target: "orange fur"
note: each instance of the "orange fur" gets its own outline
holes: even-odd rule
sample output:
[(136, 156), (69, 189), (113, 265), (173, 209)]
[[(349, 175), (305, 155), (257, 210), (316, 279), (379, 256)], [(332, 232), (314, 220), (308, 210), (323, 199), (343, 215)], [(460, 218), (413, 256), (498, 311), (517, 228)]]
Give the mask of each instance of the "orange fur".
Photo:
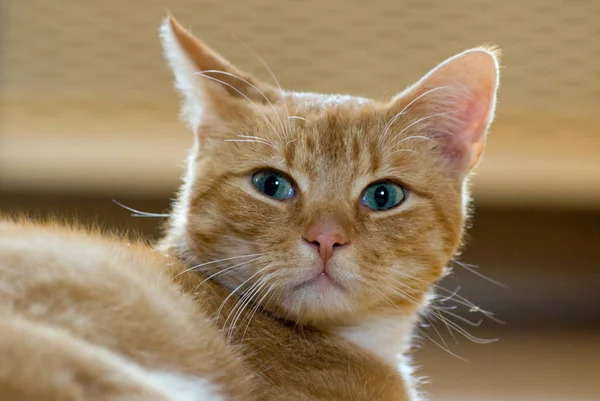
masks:
[[(483, 48), (467, 51), (446, 61), (404, 92), (385, 103), (351, 96), (291, 92), (262, 82), (237, 69), (169, 18), (161, 29), (165, 52), (184, 100), (182, 115), (196, 134), (183, 185), (159, 249), (79, 230), (26, 223), (0, 223), (0, 310), (4, 335), (0, 341), (0, 398), (25, 399), (200, 400), (218, 396), (234, 400), (414, 400), (418, 398), (406, 357), (413, 325), (425, 308), (433, 283), (442, 276), (445, 265), (460, 247), (468, 199), (466, 188), (469, 174), (479, 161), (494, 111), (498, 74), (495, 51)], [(398, 206), (384, 211), (371, 210), (361, 202), (365, 190), (372, 182), (385, 182), (403, 186), (406, 197)], [(295, 190), (287, 200), (271, 199), (253, 186), (253, 174), (260, 170), (277, 171), (289, 178)], [(335, 231), (336, 242), (324, 263), (311, 238), (324, 227)]]
[(0, 353), (0, 399), (40, 400), (184, 400), (197, 398), (178, 398), (174, 382), (167, 376), (190, 378), (190, 382), (181, 384), (193, 386), (193, 379), (206, 380), (208, 389), (214, 385), (215, 392), (230, 395), (230, 399), (247, 400), (251, 391), (250, 380), (235, 349), (227, 345), (209, 317), (202, 312), (203, 304), (182, 293), (172, 278), (182, 268), (178, 262), (140, 243), (128, 243), (121, 239), (53, 225), (39, 226), (21, 221), (17, 223), (0, 222)]
[[(467, 184), (469, 173), (478, 163), (494, 113), (498, 75), (497, 52), (490, 48), (473, 49), (447, 60), (407, 90), (385, 103), (351, 96), (291, 92), (260, 81), (233, 66), (180, 26), (175, 20), (169, 17), (160, 30), (167, 58), (184, 101), (183, 116), (195, 133), (195, 143), (189, 157), (186, 177), (160, 248), (242, 297), (236, 310), (257, 309), (256, 320), (265, 312), (301, 327), (310, 327), (351, 341), (393, 366), (406, 364), (405, 353), (416, 318), (426, 306), (432, 284), (442, 276), (446, 264), (460, 247), (468, 201)], [(368, 184), (385, 180), (397, 183), (406, 188), (407, 199), (397, 208), (376, 212), (361, 205), (361, 197)], [(334, 227), (348, 244), (338, 248), (328, 260), (328, 277), (323, 279), (320, 257), (306, 240), (308, 233), (321, 226)], [(296, 192), (287, 200), (270, 199), (252, 186), (253, 174), (260, 171), (275, 171), (289, 178)], [(223, 323), (230, 336), (245, 329), (245, 321), (234, 318)], [(373, 374), (347, 374), (365, 383), (373, 379)], [(291, 348), (290, 343), (278, 342), (270, 351)], [(334, 359), (346, 358), (354, 349), (350, 346)], [(289, 380), (289, 370), (282, 371), (280, 380)], [(315, 363), (312, 355), (303, 364)], [(243, 350), (249, 347), (239, 340)]]

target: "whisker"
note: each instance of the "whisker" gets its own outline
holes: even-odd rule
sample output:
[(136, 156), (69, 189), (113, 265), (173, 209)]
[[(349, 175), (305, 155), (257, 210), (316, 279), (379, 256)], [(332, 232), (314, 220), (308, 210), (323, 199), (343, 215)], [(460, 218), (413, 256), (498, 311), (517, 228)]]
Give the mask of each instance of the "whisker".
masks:
[(401, 113), (408, 110), (409, 107), (419, 100), (428, 95), (436, 91), (449, 88), (447, 87), (449, 86), (439, 86), (441, 87), (436, 87), (431, 89), (424, 92), (420, 95), (418, 96), (410, 102), (402, 109)]
[[(264, 300), (275, 287), (271, 284), (269, 286), (269, 280), (272, 276), (269, 274), (265, 276), (265, 285), (257, 291), (257, 295), (260, 295), (260, 292), (268, 285), (268, 289), (265, 292), (261, 298), (254, 302), (254, 306), (251, 310), (247, 317), (247, 323), (241, 338), (242, 342), (244, 338), (253, 318), (257, 312), (260, 308)], [(273, 294), (270, 298), (272, 299)], [(242, 322), (243, 325), (243, 319)]]
[[(456, 344), (458, 344), (458, 341), (452, 329), (448, 323), (448, 319), (447, 319), (442, 315), (438, 313), (438, 314), (431, 316), (435, 319), (439, 319), (437, 320), (442, 321), (448, 332), (453, 339)], [(433, 327), (435, 325), (431, 324), (432, 328)]]
[(411, 139), (416, 139), (431, 140), (431, 138), (430, 137), (415, 135), (404, 138), (397, 143), (398, 144), (400, 144), (405, 141)]
[[(449, 350), (449, 347), (441, 334), (435, 325), (431, 321), (427, 315), (423, 314), (421, 316), (429, 322), (428, 328), (429, 326), (436, 332), (442, 343), (446, 348), (443, 348)], [(444, 317), (434, 312), (430, 311), (433, 317), (443, 322), (452, 338), (457, 342), (456, 338), (453, 333), (450, 326)], [(414, 303), (418, 303), (418, 301), (413, 297), (400, 290), (397, 290), (393, 288), (388, 288), (391, 292)], [(389, 301), (393, 303), (388, 297), (384, 295)]]
[(458, 294), (457, 291), (453, 292), (443, 287), (434, 284), (433, 286), (438, 290), (447, 292), (451, 294), (451, 298), (447, 299), (451, 301), (464, 306), (468, 308), (469, 312), (478, 312), (482, 314), (486, 317), (500, 324), (504, 324), (503, 321), (495, 317), (493, 312), (485, 310), (476, 305), (472, 302)]
[(455, 353), (450, 350), (449, 348), (446, 348), (434, 340), (422, 330), (418, 328), (419, 333), (424, 336), (430, 341), (441, 349), (443, 350), (454, 357), (458, 358), (459, 359), (464, 362), (467, 362), (467, 360), (461, 357)]
[(222, 236), (222, 238), (227, 240), (234, 241), (240, 243), (248, 244), (253, 245), (257, 245), (257, 243), (253, 241), (251, 241), (237, 237), (229, 235), (226, 235)]
[[(411, 139), (432, 140), (432, 138), (426, 136), (418, 135), (413, 135), (402, 139), (396, 143), (396, 147), (397, 146), (406, 141)], [(403, 133), (407, 129), (414, 125), (432, 116), (429, 116), (429, 117), (423, 118), (412, 123), (407, 126), (398, 134), (394, 137), (394, 139), (396, 138)], [(401, 152), (405, 152), (416, 153), (414, 150), (410, 149), (396, 149), (392, 154), (394, 155)], [(437, 115), (445, 114), (446, 113), (441, 113)]]
[(507, 285), (501, 282), (495, 280), (479, 272), (472, 268), (477, 266), (469, 265), (468, 264), (455, 260), (453, 260), (454, 263), (475, 275), (485, 280), (498, 286), (506, 289), (510, 289), (511, 288)]
[(454, 317), (469, 325), (473, 327), (478, 327), (482, 324), (483, 320), (481, 317), (478, 321), (474, 322), (459, 315), (455, 313), (450, 312), (448, 309), (445, 309), (435, 308), (441, 312), (445, 313)]
[(401, 116), (408, 113), (408, 108), (416, 102), (422, 98), (435, 91), (447, 88), (447, 86), (441, 86), (426, 91), (414, 99), (410, 102), (398, 113), (394, 115), (386, 125), (383, 132), (380, 136), (380, 138), (385, 138), (387, 135), (389, 130), (395, 121)]
[(242, 139), (238, 140), (234, 139), (225, 139), (224, 142), (242, 142), (240, 143), (247, 142), (258, 143), (270, 146), (272, 148), (275, 150), (278, 150), (275, 146), (270, 143), (266, 142), (248, 139)]
[[(399, 289), (394, 288), (390, 286), (387, 286), (388, 290), (393, 293), (416, 304), (420, 303), (416, 299), (403, 291)], [(423, 314), (421, 316), (428, 321), (431, 328), (436, 332), (442, 343), (449, 351), (449, 348), (443, 337), (439, 331), (436, 327), (431, 321), (427, 315)], [(450, 327), (446, 324), (448, 330), (452, 337), (456, 340), (450, 329)], [(410, 286), (403, 283), (398, 284), (405, 285), (408, 289)]]
[(130, 215), (133, 217), (148, 217), (155, 218), (153, 217), (162, 218), (170, 217), (170, 214), (149, 213), (138, 210), (125, 205), (119, 202), (112, 198), (112, 202), (125, 209), (133, 213)]
[(241, 138), (254, 139), (260, 141), (267, 142), (265, 143), (270, 143), (270, 142), (263, 138), (255, 136), (245, 135), (239, 135), (237, 136)]
[[(242, 335), (240, 343), (243, 342), (243, 341), (250, 326), (252, 320), (256, 313), (260, 308), (262, 303), (268, 294), (274, 289), (274, 285), (270, 285), (268, 289), (260, 300), (258, 300), (249, 317), (248, 320), (246, 327)], [(273, 292), (270, 299), (274, 296)]]
[(443, 296), (445, 297), (440, 299), (437, 301), (441, 303), (446, 302), (452, 300), (453, 297), (457, 295), (459, 290), (463, 287), (460, 286), (457, 286), (455, 290), (450, 292), (450, 295), (446, 296)]
[(267, 281), (268, 275), (260, 278), (240, 299), (236, 305), (232, 310), (229, 315), (224, 324), (224, 328), (225, 327), (230, 316), (232, 315), (238, 304), (240, 305), (232, 320), (232, 322), (228, 330), (228, 341), (232, 338), (234, 329), (238, 321), (242, 315), (245, 310), (251, 302), (254, 297), (259, 294), (263, 287), (267, 286)]
[[(487, 344), (492, 343), (498, 341), (498, 338), (486, 339), (477, 337), (471, 334), (463, 328), (453, 321), (449, 319), (444, 319), (455, 331), (471, 341), (478, 344)], [(440, 318), (439, 315), (435, 317)]]
[(405, 152), (416, 154), (416, 151), (411, 149), (399, 149), (392, 152), (392, 155), (394, 155), (398, 153)]
[[(473, 335), (460, 326), (455, 322), (442, 315), (442, 313), (455, 317), (461, 321), (475, 327), (482, 323), (480, 322), (473, 322), (445, 309), (437, 309), (435, 304), (432, 303), (429, 307), (427, 311), (430, 315), (444, 324), (454, 339), (457, 340), (452, 333), (453, 330), (473, 342), (480, 344), (488, 344), (497, 341), (497, 339), (486, 339), (477, 337)], [(395, 288), (388, 285), (388, 290), (393, 293), (403, 298), (416, 302), (416, 300), (408, 294), (401, 290)], [(457, 299), (458, 295), (458, 289), (450, 293), (450, 297), (445, 298), (444, 301), (452, 300), (460, 304), (464, 304), (469, 307), (475, 304)], [(443, 345), (447, 346), (441, 334), (428, 318), (426, 314), (421, 315), (427, 320), (438, 335)], [(398, 282), (399, 285), (409, 288), (411, 287), (407, 284), (402, 282)], [(419, 280), (416, 276), (411, 278)], [(484, 314), (485, 317), (493, 318)], [(426, 282), (424, 279), (420, 281)], [(444, 287), (438, 287), (442, 289)]]
[[(432, 316), (442, 322), (448, 329), (450, 333), (451, 329), (455, 331), (471, 341), (480, 344), (488, 344), (499, 340), (495, 338), (491, 339), (486, 339), (477, 337), (473, 335), (460, 326), (455, 322), (443, 316), (440, 312), (443, 312), (455, 317), (464, 322), (470, 325), (476, 327), (480, 325), (463, 318), (462, 317), (451, 312), (445, 311), (440, 310), (439, 312), (434, 310), (430, 308), (429, 312), (430, 312)], [(452, 335), (455, 340), (457, 339)], [(432, 325), (435, 328), (436, 327)]]
[(207, 281), (217, 276), (225, 273), (233, 269), (255, 261), (260, 259), (265, 255), (243, 262), (234, 265), (225, 269), (219, 271), (205, 278), (200, 284), (201, 285)]
[(262, 111), (260, 107), (246, 95), (240, 91), (232, 85), (228, 83), (213, 77), (209, 75), (204, 74), (201, 72), (196, 72), (193, 74), (199, 75), (203, 77), (222, 84), (230, 88), (235, 91), (243, 97), (253, 105), (260, 114), (261, 114), (265, 121), (270, 127), (280, 140), (282, 140), (280, 133), (276, 130), (274, 126), (268, 118), (266, 114)]
[(205, 70), (201, 73), (218, 73), (226, 75), (237, 79), (243, 82), (251, 87), (259, 93), (268, 103), (271, 107), (274, 113), (277, 117), (282, 129), (285, 133), (285, 128), (282, 120), (279, 114), (270, 99), (265, 95), (263, 91), (247, 80), (236, 75), (225, 71), (217, 70)]
[[(428, 285), (430, 285), (435, 289), (450, 294), (444, 301), (448, 301), (451, 300), (456, 303), (464, 306), (468, 308), (470, 312), (479, 312), (488, 318), (500, 324), (504, 324), (504, 322), (498, 318), (494, 317), (494, 313), (481, 308), (470, 301), (457, 293), (461, 289), (460, 285), (454, 292), (437, 284), (429, 282), (412, 275), (401, 274), (400, 272), (396, 272), (396, 275), (401, 279), (408, 280), (412, 280), (419, 281)], [(407, 285), (401, 282), (399, 282), (402, 284)]]
[(435, 305), (436, 309), (443, 310), (455, 310), (457, 309), (457, 305), (450, 305), (446, 306), (442, 305)]
[(446, 112), (441, 112), (443, 113), (437, 113), (423, 117), (414, 121), (406, 126), (398, 133), (394, 136), (393, 141), (394, 141), (401, 135), (409, 129), (415, 125), (432, 118), (448, 115), (450, 113)]
[[(427, 315), (423, 315), (423, 316), (429, 323), (431, 328), (436, 332), (442, 343), (447, 349), (451, 349), (450, 348), (441, 334), (437, 328), (431, 321)], [(456, 342), (456, 338), (453, 335), (450, 329), (450, 327), (444, 320), (444, 323), (446, 327), (450, 334)]]
[(380, 137), (384, 138), (387, 136), (388, 132), (391, 127), (396, 121), (398, 118), (405, 114), (404, 109), (403, 110), (398, 113), (397, 113), (388, 121), (384, 127), (384, 129)]
[[(222, 326), (222, 329), (225, 329), (229, 320), (232, 318), (235, 320), (236, 311), (245, 301), (251, 292), (260, 285), (262, 284), (262, 278), (259, 278), (256, 282), (252, 283), (248, 289), (243, 293), (239, 296), (232, 308), (228, 311), (227, 316)], [(229, 335), (230, 331), (229, 329), (227, 337), (229, 342)], [(218, 310), (217, 316), (219, 316), (219, 312)], [(244, 284), (243, 282), (240, 286)], [(236, 290), (237, 292), (237, 287)]]
[(228, 258), (214, 260), (212, 261), (206, 262), (192, 266), (177, 274), (175, 277), (176, 278), (182, 274), (186, 273), (193, 270), (196, 270), (197, 268), (212, 264), (232, 260), (249, 257), (251, 257), (267, 255), (269, 253), (262, 253), (260, 254), (253, 254), (237, 256), (232, 257)]
[[(255, 58), (259, 60), (259, 61), (268, 72), (280, 91), (281, 97), (283, 101), (287, 117), (287, 121), (289, 122), (289, 118), (290, 114), (287, 102), (285, 98), (284, 91), (281, 86), (279, 81), (272, 70), (268, 65), (264, 59), (255, 51), (239, 39), (234, 38), (251, 53), (253, 54)], [(288, 135), (291, 128), (288, 122), (288, 133), (286, 133), (284, 129), (284, 134)]]
[(266, 266), (260, 269), (243, 282), (232, 291), (228, 294), (228, 295), (222, 302), (217, 311), (215, 315), (217, 318), (222, 315), (221, 314), (222, 310), (226, 304), (229, 299), (244, 285), (249, 281), (265, 270), (271, 266), (269, 265)]

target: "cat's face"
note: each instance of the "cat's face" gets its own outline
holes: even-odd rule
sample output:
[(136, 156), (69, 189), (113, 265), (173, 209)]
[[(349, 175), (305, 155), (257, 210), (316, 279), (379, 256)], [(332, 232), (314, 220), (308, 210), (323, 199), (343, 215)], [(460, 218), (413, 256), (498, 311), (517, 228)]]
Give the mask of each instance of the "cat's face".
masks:
[[(421, 304), (432, 283), (442, 276), (443, 267), (460, 246), (464, 216), (464, 179), (479, 157), (492, 113), (496, 87), (496, 63), (491, 53), (483, 51), (449, 64), (386, 104), (357, 97), (286, 92), (258, 82), (236, 70), (171, 22), (163, 28), (167, 54), (187, 103), (187, 115), (197, 134), (196, 146), (190, 157), (186, 181), (169, 234), (181, 257), (241, 295), (285, 318), (317, 325), (348, 323), (369, 313), (411, 312)], [(489, 70), (468, 87), (472, 78), (464, 73), (465, 63), (479, 63)], [(189, 70), (205, 71), (204, 76), (191, 76)], [(448, 78), (448, 74), (460, 75), (460, 79)], [(449, 84), (461, 82), (455, 89)]]

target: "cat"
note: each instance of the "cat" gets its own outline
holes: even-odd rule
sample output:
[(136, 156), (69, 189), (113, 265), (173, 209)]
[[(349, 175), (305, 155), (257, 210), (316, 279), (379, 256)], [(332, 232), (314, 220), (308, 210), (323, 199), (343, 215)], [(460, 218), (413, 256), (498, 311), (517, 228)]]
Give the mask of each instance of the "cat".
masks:
[[(469, 205), (468, 178), (482, 157), (487, 133), (494, 116), (499, 79), (498, 50), (488, 47), (470, 49), (446, 60), (405, 91), (384, 102), (353, 96), (295, 92), (282, 89), (273, 75), (275, 85), (267, 84), (236, 68), (170, 18), (161, 28), (164, 50), (183, 101), (182, 118), (196, 135), (183, 184), (159, 248), (242, 297), (237, 310), (254, 309), (260, 317), (266, 314), (346, 340), (349, 347), (368, 351), (390, 367), (399, 368), (408, 386), (404, 394), (394, 399), (418, 399), (406, 354), (418, 315), (426, 310), (434, 283), (444, 275), (446, 265), (460, 248)], [(239, 335), (235, 342), (243, 347), (254, 339), (253, 323), (234, 318), (225, 323), (229, 335), (248, 326), (244, 343)], [(264, 372), (268, 382), (287, 381), (285, 369)], [(291, 355), (289, 343), (281, 341), (278, 350)], [(248, 359), (259, 370), (265, 358)], [(352, 380), (359, 376), (346, 372)]]
[(161, 242), (155, 247), (83, 230), (21, 221), (0, 223), (0, 399), (35, 400), (416, 400), (420, 398), (407, 355), (416, 320), (425, 309), (434, 283), (444, 274), (444, 266), (459, 249), (467, 215), (469, 175), (480, 159), (494, 112), (498, 82), (497, 51), (478, 47), (448, 59), (411, 87), (384, 103), (354, 96), (291, 92), (260, 81), (236, 68), (169, 17), (160, 28), (164, 51), (183, 100), (182, 117), (195, 134), (183, 183)]

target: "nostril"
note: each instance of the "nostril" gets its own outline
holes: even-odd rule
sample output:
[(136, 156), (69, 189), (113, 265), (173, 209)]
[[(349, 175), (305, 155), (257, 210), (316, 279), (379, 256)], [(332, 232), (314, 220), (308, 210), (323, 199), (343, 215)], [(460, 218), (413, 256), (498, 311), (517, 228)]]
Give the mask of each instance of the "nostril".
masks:
[(304, 237), (303, 239), (309, 244), (314, 245), (318, 248), (320, 248), (320, 244), (319, 241), (315, 240), (312, 241), (307, 238)]

